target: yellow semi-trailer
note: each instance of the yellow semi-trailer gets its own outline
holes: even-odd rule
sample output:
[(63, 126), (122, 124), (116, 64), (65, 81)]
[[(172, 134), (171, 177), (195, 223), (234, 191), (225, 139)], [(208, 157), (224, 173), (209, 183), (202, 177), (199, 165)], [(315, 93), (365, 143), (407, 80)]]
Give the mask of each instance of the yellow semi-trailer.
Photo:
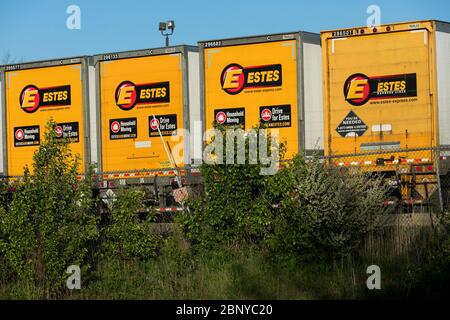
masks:
[(165, 177), (173, 179), (177, 172), (176, 168), (181, 169), (183, 175), (185, 167), (190, 165), (196, 158), (201, 160), (201, 133), (199, 129), (196, 136), (190, 132), (195, 125), (195, 119), (200, 120), (198, 73), (198, 51), (196, 47), (188, 46), (170, 47), (96, 55), (93, 60), (97, 70), (98, 140), (98, 165), (106, 185), (119, 185), (139, 183), (153, 183), (155, 175), (161, 181), (170, 182)]
[(432, 148), (450, 146), (450, 23), (436, 21), (417, 21), (384, 25), (372, 28), (363, 27), (321, 32), (323, 60), (324, 125), (325, 133), (325, 155), (330, 156), (336, 164), (344, 166), (363, 166), (372, 171), (389, 171), (400, 180), (402, 199), (418, 198), (427, 199), (436, 188), (436, 178), (435, 153)]
[(266, 125), (270, 130), (277, 129), (281, 141), (288, 143), (285, 158), (289, 159), (301, 150), (311, 151), (323, 149), (321, 58), (320, 39), (318, 34), (303, 32), (206, 41), (199, 42), (201, 70), (200, 74), (203, 124), (206, 130), (212, 129), (214, 121), (225, 126), (241, 127), (247, 130), (260, 124)]
[(90, 153), (88, 95), (88, 59), (84, 57), (77, 57), (64, 59), (7, 65), (0, 68), (1, 72), (2, 93), (1, 97), (2, 109), (2, 149), (3, 155), (2, 160), (3, 176), (14, 178), (23, 175), (24, 166), (31, 164), (33, 155), (43, 140), (47, 121), (51, 118), (58, 124), (56, 128), (58, 137), (70, 139), (70, 146), (72, 153), (80, 155), (80, 173), (84, 173), (90, 163)]

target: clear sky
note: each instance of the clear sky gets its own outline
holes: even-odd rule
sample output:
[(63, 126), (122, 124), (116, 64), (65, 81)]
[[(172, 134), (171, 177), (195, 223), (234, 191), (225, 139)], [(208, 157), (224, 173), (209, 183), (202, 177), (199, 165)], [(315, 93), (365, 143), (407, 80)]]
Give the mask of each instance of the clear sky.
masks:
[[(176, 24), (175, 32), (171, 39), (171, 44), (196, 44), (197, 41), (280, 32), (303, 31), (319, 32), (323, 30), (365, 25), (368, 15), (365, 11), (370, 4), (377, 4), (381, 9), (381, 23), (388, 23), (422, 19), (433, 19), (450, 21), (450, 1), (446, 0), (343, 0), (339, 1), (301, 0), (234, 0), (159, 0), (121, 0), (0, 0), (0, 63), (7, 53), (16, 61), (26, 61), (46, 59), (157, 47), (164, 46), (163, 38), (158, 30), (158, 22), (173, 19)], [(67, 6), (74, 4), (81, 8), (81, 30), (69, 30), (66, 26), (66, 21), (69, 16), (66, 12)]]

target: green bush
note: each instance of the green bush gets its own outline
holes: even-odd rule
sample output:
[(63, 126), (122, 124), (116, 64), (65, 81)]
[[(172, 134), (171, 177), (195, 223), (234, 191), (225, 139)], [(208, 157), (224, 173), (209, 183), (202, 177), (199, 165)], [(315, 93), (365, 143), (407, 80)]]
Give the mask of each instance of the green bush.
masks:
[[(294, 256), (303, 259), (316, 259), (325, 258), (334, 259), (355, 253), (363, 242), (367, 234), (375, 225), (376, 217), (384, 213), (383, 201), (386, 195), (387, 189), (380, 178), (348, 173), (326, 165), (317, 156), (307, 162), (302, 155), (298, 155), (274, 175), (261, 175), (262, 163), (241, 165), (235, 164), (203, 164), (201, 170), (205, 183), (205, 196), (190, 201), (190, 212), (181, 214), (177, 221), (181, 226), (186, 236), (194, 246), (209, 247), (225, 243), (236, 243), (243, 242), (256, 244), (261, 247), (268, 246), (276, 256)], [(248, 136), (244, 136), (246, 151), (249, 146)], [(282, 157), (285, 152), (285, 143), (281, 149)], [(225, 140), (228, 134), (224, 132)]]
[(55, 121), (50, 121), (47, 126), (44, 140), (33, 157), (32, 170), (26, 167), (22, 178), (12, 184), (14, 192), (8, 192), (8, 184), (0, 184), (0, 255), (2, 267), (9, 271), (2, 279), (11, 282), (10, 296), (21, 298), (52, 298), (67, 293), (64, 289), (68, 276), (65, 271), (69, 265), (79, 265), (84, 278), (90, 268), (96, 267), (98, 253), (123, 259), (136, 257), (145, 258), (154, 256), (160, 240), (150, 230), (150, 218), (142, 221), (137, 217), (137, 213), (143, 206), (143, 193), (136, 190), (126, 191), (117, 198), (112, 208), (108, 223), (101, 223), (100, 218), (96, 211), (97, 200), (93, 195), (92, 169), (83, 180), (78, 180), (79, 158), (71, 154), (67, 141), (58, 139), (54, 130), (56, 125)]
[[(189, 202), (190, 212), (180, 214), (176, 220), (180, 225), (186, 236), (193, 244), (208, 247), (215, 246), (223, 243), (244, 242), (260, 243), (265, 237), (272, 218), (271, 202), (266, 200), (265, 189), (270, 176), (261, 174), (261, 169), (267, 167), (259, 161), (255, 164), (249, 164), (249, 137), (242, 133), (235, 139), (244, 139), (245, 151), (245, 164), (229, 164), (223, 163), (205, 164), (201, 165), (201, 173), (204, 180), (205, 196), (195, 198)], [(237, 163), (238, 151), (237, 143), (235, 144), (234, 163)], [(285, 144), (280, 143), (280, 159), (285, 151)], [(228, 134), (223, 127), (219, 127), (226, 142)], [(224, 147), (223, 154), (224, 160), (227, 155), (227, 151)], [(270, 144), (270, 135), (268, 148), (275, 147)], [(255, 128), (257, 133), (261, 132), (259, 128)]]
[(44, 140), (33, 158), (32, 171), (26, 168), (22, 179), (15, 184), (16, 189), (10, 202), (2, 201), (3, 205), (0, 209), (0, 251), (3, 256), (9, 270), (15, 275), (16, 279), (29, 289), (17, 294), (23, 297), (50, 297), (61, 291), (67, 278), (66, 270), (69, 265), (79, 265), (83, 271), (90, 267), (87, 259), (91, 249), (91, 244), (98, 238), (97, 219), (94, 213), (94, 201), (92, 196), (91, 181), (89, 176), (80, 182), (76, 177), (79, 170), (79, 159), (71, 154), (67, 141), (57, 139), (55, 130), (56, 122), (50, 121), (47, 127)]
[(111, 214), (107, 223), (101, 230), (102, 238), (102, 251), (103, 255), (117, 257), (125, 259), (134, 258), (149, 258), (155, 255), (160, 241), (159, 237), (152, 232), (150, 228), (150, 224), (152, 215), (148, 215), (142, 220), (138, 218), (137, 214), (144, 206), (144, 192), (137, 190), (126, 190), (115, 200), (111, 210)]
[(369, 178), (365, 175), (342, 172), (337, 168), (328, 166), (316, 157), (307, 162), (302, 156), (296, 156), (290, 167), (273, 178), (272, 184), (273, 194), (279, 188), (283, 192), (277, 196), (281, 199), (279, 208), (274, 215), (273, 230), (268, 242), (275, 252), (293, 254), (304, 259), (330, 258), (334, 259), (347, 256), (358, 251), (367, 235), (377, 224), (377, 217), (384, 213), (386, 209), (383, 204), (388, 188), (383, 183), (382, 179), (374, 177)]

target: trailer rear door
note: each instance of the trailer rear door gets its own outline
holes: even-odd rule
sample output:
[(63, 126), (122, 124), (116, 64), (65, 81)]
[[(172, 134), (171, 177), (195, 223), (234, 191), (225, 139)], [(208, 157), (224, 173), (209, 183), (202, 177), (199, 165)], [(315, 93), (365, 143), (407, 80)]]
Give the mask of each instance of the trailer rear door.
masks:
[[(102, 166), (103, 172), (125, 172), (149, 169), (157, 170), (159, 169), (172, 168), (158, 132), (158, 125), (163, 136), (165, 143), (169, 143), (173, 155), (178, 166), (182, 166), (184, 154), (183, 133), (185, 119), (183, 112), (183, 86), (182, 53), (122, 59), (100, 62), (100, 104)], [(153, 121), (153, 113), (157, 120)]]
[(211, 129), (214, 121), (226, 126), (238, 126), (246, 130), (264, 123), (271, 130), (279, 130), (280, 141), (287, 142), (286, 158), (290, 158), (298, 152), (299, 141), (298, 110), (298, 91), (297, 74), (298, 70), (297, 51), (297, 40), (286, 40), (261, 43), (241, 44), (219, 47), (205, 48), (204, 55), (204, 78), (205, 112), (206, 130)]
[(328, 147), (326, 152), (331, 155), (387, 151), (394, 149), (427, 148), (434, 146), (435, 127), (433, 106), (431, 97), (430, 50), (431, 33), (425, 28), (420, 29), (373, 33), (368, 34), (338, 38), (328, 37), (326, 41), (327, 94), (326, 129)]
[(70, 142), (70, 148), (73, 154), (80, 156), (80, 172), (85, 169), (85, 129), (84, 120), (86, 111), (83, 106), (82, 65), (78, 63), (68, 65), (33, 68), (6, 72), (6, 125), (8, 176), (21, 176), (26, 165), (31, 166), (33, 155), (38, 149), (44, 138), (44, 134), (47, 122), (51, 118), (57, 122), (57, 131), (58, 137), (68, 138)]

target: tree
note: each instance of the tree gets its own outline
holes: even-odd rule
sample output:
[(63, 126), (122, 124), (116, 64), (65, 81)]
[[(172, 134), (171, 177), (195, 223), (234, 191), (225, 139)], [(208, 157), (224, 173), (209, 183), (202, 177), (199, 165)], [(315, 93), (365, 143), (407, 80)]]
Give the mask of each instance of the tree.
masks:
[(16, 182), (15, 189), (11, 203), (6, 206), (0, 208), (0, 251), (3, 255), (9, 267), (19, 282), (25, 283), (27, 288), (32, 288), (30, 292), (19, 293), (19, 297), (32, 298), (49, 298), (61, 292), (64, 288), (67, 275), (65, 271), (69, 265), (79, 265), (82, 271), (89, 269), (89, 263), (87, 259), (93, 248), (92, 244), (98, 239), (97, 218), (94, 208), (94, 200), (92, 196), (92, 184), (89, 173), (84, 179), (79, 180), (79, 157), (72, 154), (68, 146), (68, 141), (57, 138), (55, 130), (56, 123), (51, 119), (47, 125), (44, 142), (39, 146), (38, 151), (34, 154), (32, 168), (25, 167), (23, 178)]

